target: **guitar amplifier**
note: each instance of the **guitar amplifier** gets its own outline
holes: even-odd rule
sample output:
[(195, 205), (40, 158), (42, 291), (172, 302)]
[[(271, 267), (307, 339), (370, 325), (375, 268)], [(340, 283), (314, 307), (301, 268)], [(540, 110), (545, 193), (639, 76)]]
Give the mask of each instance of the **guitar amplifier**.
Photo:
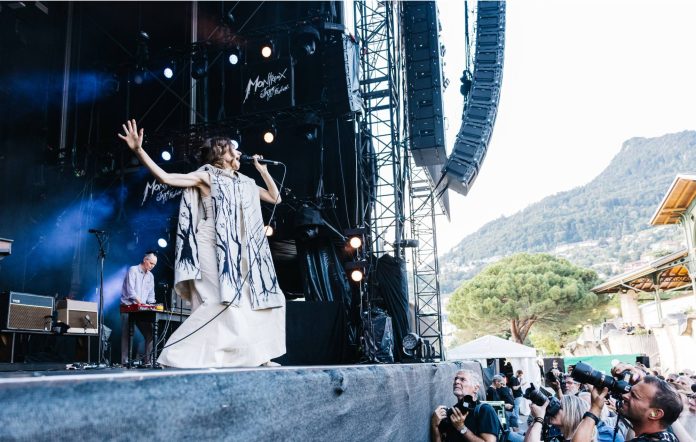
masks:
[(54, 307), (54, 298), (50, 296), (45, 296), (16, 292), (0, 293), (0, 327), (4, 329), (11, 330), (50, 331), (51, 325), (51, 318)]
[(98, 334), (98, 304), (95, 302), (87, 302), (68, 299), (58, 301), (56, 305), (57, 313), (57, 319), (70, 326), (66, 333), (71, 334)]

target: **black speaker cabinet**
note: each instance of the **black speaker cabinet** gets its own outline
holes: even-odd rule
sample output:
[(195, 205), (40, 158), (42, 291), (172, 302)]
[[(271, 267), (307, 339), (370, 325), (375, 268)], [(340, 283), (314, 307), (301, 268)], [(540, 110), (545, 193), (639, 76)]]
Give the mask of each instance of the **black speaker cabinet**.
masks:
[(644, 355), (639, 355), (641, 356), (636, 356), (636, 363), (641, 363), (647, 367), (649, 368), (650, 366), (650, 361), (648, 356)]
[(54, 308), (54, 298), (50, 296), (45, 296), (16, 292), (0, 293), (0, 328), (9, 330), (50, 331), (51, 318)]

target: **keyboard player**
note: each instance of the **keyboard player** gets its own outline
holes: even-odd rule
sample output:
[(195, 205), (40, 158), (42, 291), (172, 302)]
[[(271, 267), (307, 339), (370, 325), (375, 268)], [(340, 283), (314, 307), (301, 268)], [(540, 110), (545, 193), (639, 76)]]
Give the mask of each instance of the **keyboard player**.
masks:
[[(155, 304), (155, 287), (153, 275), (151, 271), (157, 264), (157, 257), (153, 251), (147, 251), (140, 264), (130, 267), (124, 279), (122, 288), (121, 299), (121, 305), (144, 304)], [(136, 321), (135, 324), (137, 328), (143, 336), (145, 341), (145, 358), (144, 363), (150, 364), (153, 347), (153, 336), (152, 323), (145, 321)], [(121, 341), (121, 363), (125, 366), (129, 361), (128, 349), (129, 345), (129, 336), (128, 313), (121, 313), (122, 334)]]

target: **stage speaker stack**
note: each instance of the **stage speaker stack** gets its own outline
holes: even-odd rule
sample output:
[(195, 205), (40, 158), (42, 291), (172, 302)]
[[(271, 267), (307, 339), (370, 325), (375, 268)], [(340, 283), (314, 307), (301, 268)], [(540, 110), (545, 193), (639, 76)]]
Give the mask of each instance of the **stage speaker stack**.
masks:
[(89, 302), (66, 299), (57, 302), (57, 319), (70, 326), (66, 333), (73, 334), (98, 334), (98, 304), (95, 302)]
[(463, 195), (467, 195), (479, 172), (486, 155), (497, 113), (502, 82), (505, 36), (505, 2), (501, 1), (478, 2), (475, 61), (473, 76), (469, 79), (467, 71), (462, 77), (462, 90), (465, 100), (462, 122), (451, 153), (443, 169), (446, 175), (447, 187)]
[(53, 313), (54, 305), (54, 298), (50, 296), (45, 296), (16, 292), (0, 293), (0, 327), (5, 330), (49, 331), (51, 326), (51, 317)]

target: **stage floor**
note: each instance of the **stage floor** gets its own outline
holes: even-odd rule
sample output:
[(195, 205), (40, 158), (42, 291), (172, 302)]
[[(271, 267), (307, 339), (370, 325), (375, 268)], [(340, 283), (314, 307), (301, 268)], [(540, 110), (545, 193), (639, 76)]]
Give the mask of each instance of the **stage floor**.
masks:
[(91, 439), (98, 440), (230, 440), (251, 441), (286, 440), (309, 441), (317, 440), (348, 441), (380, 440), (395, 441), (428, 441), (430, 414), (439, 405), (452, 405), (456, 401), (452, 393), (452, 379), (457, 370), (464, 367), (480, 372), (480, 365), (470, 362), (447, 362), (443, 363), (325, 366), (296, 366), (208, 369), (128, 369), (116, 368), (81, 370), (36, 370), (34, 366), (22, 371), (0, 373), (0, 394), (3, 411), (0, 415), (0, 440), (26, 441)]

